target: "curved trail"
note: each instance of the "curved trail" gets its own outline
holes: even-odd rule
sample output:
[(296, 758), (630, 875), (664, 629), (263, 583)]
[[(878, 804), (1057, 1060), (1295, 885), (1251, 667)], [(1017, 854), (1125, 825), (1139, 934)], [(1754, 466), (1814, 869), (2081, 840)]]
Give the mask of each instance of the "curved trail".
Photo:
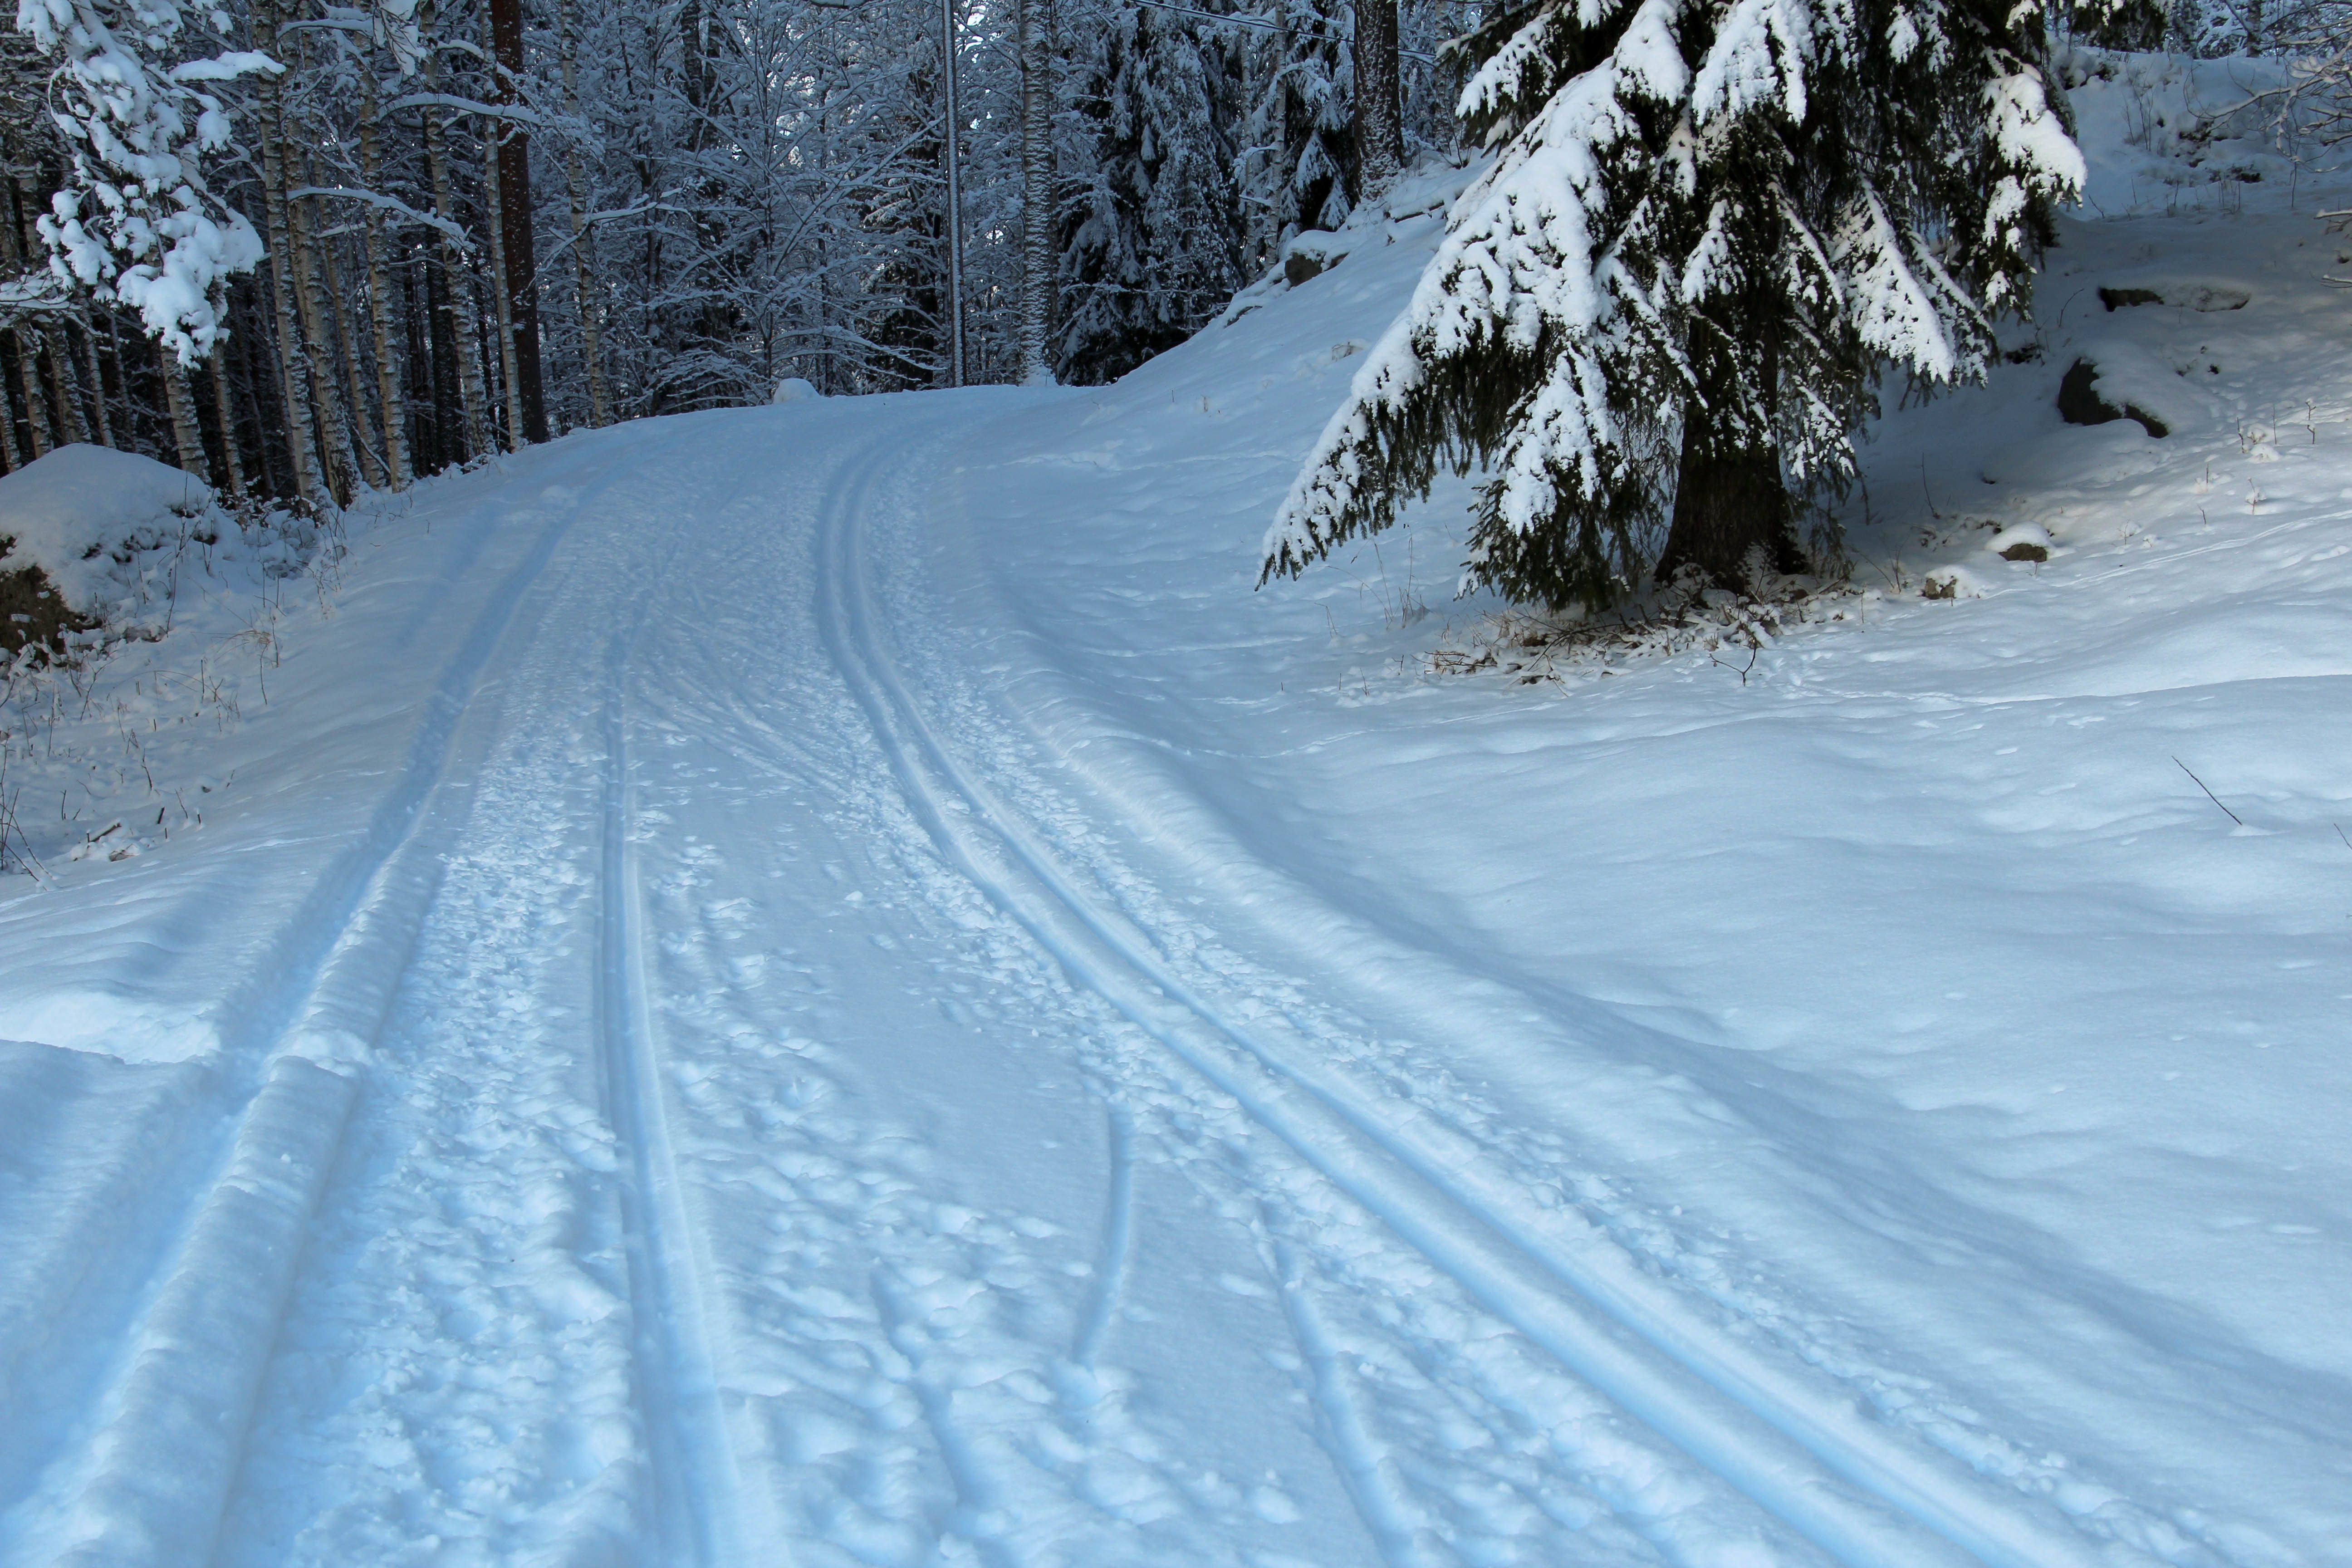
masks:
[(1427, 1139), (1426, 1119), (1397, 1114), (1337, 1072), (1228, 1015), (1180, 979), (1159, 957), (1150, 938), (1084, 889), (1012, 806), (946, 747), (891, 661), (859, 553), (860, 513), (872, 506), (887, 465), (905, 460), (897, 443), (851, 468), (827, 501), (820, 596), (829, 646), (866, 709), (924, 824), (960, 867), (1076, 975), (1211, 1081), (1477, 1300), (1677, 1446), (1846, 1564), (1972, 1559), (2001, 1568), (2091, 1564), (2099, 1554), (1960, 1476), (1948, 1463), (1870, 1422), (1834, 1392), (1807, 1388), (1696, 1321), (1602, 1237), (1539, 1236), (1494, 1205), (1463, 1169), (1475, 1152)]
[[(68, 1103), (110, 1172), (68, 1214), (122, 1201), (160, 1217), (105, 1268), (68, 1269), (70, 1235), (23, 1225), (0, 1188), (0, 1236), (29, 1237), (40, 1268), (0, 1284), (0, 1383), (89, 1413), (48, 1442), (0, 1437), (0, 1563), (306, 1568), (410, 1559), (667, 1568), (1326, 1564), (1588, 1563), (1639, 1568), (2124, 1568), (2147, 1560), (1863, 1410), (1842, 1375), (1739, 1332), (1573, 1207), (1542, 1207), (1444, 1081), (1406, 1087), (1382, 1041), (1343, 1037), (1344, 981), (1209, 961), (1070, 839), (1134, 803), (1001, 765), (913, 657), (922, 566), (882, 555), (953, 521), (928, 476), (1003, 402), (914, 396), (779, 416), (745, 410), (569, 458), (579, 479), (473, 607), (364, 823), (274, 940), (289, 963), (237, 1008), (217, 1059), (105, 1075), (52, 1054), (0, 1058), (8, 1082), (102, 1085)], [(44, 1368), (16, 1327), (88, 1300), (97, 1310), (82, 1356)]]

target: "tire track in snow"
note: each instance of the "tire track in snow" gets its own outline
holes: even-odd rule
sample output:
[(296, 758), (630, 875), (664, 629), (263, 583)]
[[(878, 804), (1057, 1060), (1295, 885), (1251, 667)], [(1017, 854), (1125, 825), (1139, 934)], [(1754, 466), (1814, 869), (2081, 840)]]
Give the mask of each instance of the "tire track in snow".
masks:
[(444, 842), (455, 829), (429, 808), (447, 783), (483, 674), (527, 595), (573, 526), (601, 495), (652, 457), (688, 437), (683, 432), (644, 455), (631, 443), (603, 479), (571, 499), (485, 601), (435, 685), (404, 763), (355, 845), (341, 854), (284, 925), (224, 1037), (219, 1141), (186, 1161), (202, 1173), (161, 1262), (117, 1317), (97, 1316), (86, 1338), (121, 1345), (76, 1402), (92, 1414), (76, 1448), (55, 1460), (0, 1536), (12, 1559), (70, 1568), (124, 1568), (207, 1561), (241, 1460), (251, 1412), (294, 1282), (305, 1235), (336, 1162), (367, 1058), (384, 1024), (438, 882)]
[(1479, 1303), (1692, 1458), (1839, 1561), (1854, 1566), (1975, 1560), (1992, 1568), (2085, 1568), (2101, 1559), (2088, 1542), (2026, 1509), (1990, 1500), (1954, 1467), (1893, 1436), (1837, 1394), (1823, 1394), (1698, 1321), (1604, 1237), (1557, 1217), (1564, 1237), (1534, 1236), (1481, 1190), (1455, 1149), (1388, 1116), (1377, 1100), (1318, 1063), (1224, 1016), (1165, 967), (1144, 935), (1084, 892), (1021, 820), (943, 746), (893, 664), (877, 623), (857, 542), (859, 516), (908, 445), (902, 437), (845, 465), (823, 505), (817, 598), (823, 638), (888, 755), (911, 806), (943, 854), (1086, 984), (1243, 1106), (1249, 1116), (1366, 1208)]

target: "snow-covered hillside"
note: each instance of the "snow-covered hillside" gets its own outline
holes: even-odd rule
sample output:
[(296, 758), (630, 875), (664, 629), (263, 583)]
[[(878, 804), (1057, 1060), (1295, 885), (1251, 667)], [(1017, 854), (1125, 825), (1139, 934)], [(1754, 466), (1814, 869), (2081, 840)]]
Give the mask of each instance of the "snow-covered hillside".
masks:
[[(67, 761), (11, 752), (18, 820), (46, 865), (0, 911), (0, 1563), (836, 1564), (2242, 1564), (2352, 1563), (2352, 1162), (2340, 1004), (2352, 903), (2352, 394), (2343, 242), (2247, 148), (2149, 134), (2184, 84), (2132, 60), (2078, 92), (2097, 168), (2170, 171), (2069, 224), (2042, 283), (2042, 318), (1987, 386), (1889, 414), (1843, 511), (1853, 578), (1769, 642), (1433, 676), (1431, 652), (1479, 637), (1493, 604), (1455, 600), (1459, 485), (1341, 563), (1255, 592), (1259, 539), (1297, 463), (1432, 249), (1447, 175), (1409, 184), (1322, 276), (1244, 295), (1223, 323), (1113, 387), (835, 399), (629, 424), (435, 482), (354, 528), (340, 580), (238, 634), (217, 605), (121, 668), (136, 685), (233, 646), (255, 684), (142, 742), (152, 800), (119, 767), (107, 804), (146, 852), (63, 858), (93, 826), (45, 799), (134, 709), (56, 718)], [(2077, 361), (2105, 402), (2151, 417), (2069, 426), (2055, 403)]]

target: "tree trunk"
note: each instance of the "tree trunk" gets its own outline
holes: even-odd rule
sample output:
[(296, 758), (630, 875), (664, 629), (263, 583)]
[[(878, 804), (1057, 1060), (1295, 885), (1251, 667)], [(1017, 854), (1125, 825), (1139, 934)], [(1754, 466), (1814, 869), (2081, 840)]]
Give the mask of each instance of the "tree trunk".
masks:
[(525, 411), (504, 236), (501, 157), (496, 142), (497, 129), (494, 123), (485, 145), (485, 198), (492, 220), (487, 225), (491, 289), (494, 307), (498, 360), (506, 413), (504, 446), (509, 450), (519, 450), (526, 442)]
[(1055, 380), (1045, 358), (1050, 325), (1053, 276), (1052, 227), (1053, 171), (1051, 120), (1053, 101), (1051, 40), (1044, 14), (1045, 0), (1017, 0), (1019, 45), (1022, 71), (1022, 157), (1024, 227), (1020, 335), (1021, 381), (1025, 385), (1051, 385)]
[[(315, 502), (325, 494), (317, 471), (317, 444), (310, 406), (302, 388), (304, 360), (297, 322), (284, 159), (287, 149), (282, 131), (282, 91), (276, 75), (260, 78), (264, 131), (260, 157), (281, 391), (287, 412), (286, 443), (296, 492), (302, 500)], [(277, 13), (273, 5), (255, 9), (255, 41), (260, 51), (275, 55)]]
[(96, 332), (89, 328), (86, 313), (79, 334), (81, 351), (80, 363), (88, 381), (88, 388), (93, 417), (93, 433), (98, 444), (110, 447), (116, 445), (107, 405), (107, 396), (102, 369), (98, 353)]
[(330, 302), (343, 377), (338, 391), (349, 413), (341, 426), (355, 459), (354, 475), (379, 488), (389, 488), (388, 473), (375, 449), (367, 441), (369, 419), (360, 341), (349, 288), (344, 285), (335, 258), (336, 246), (320, 227), (316, 249), (325, 285), (325, 299)]
[(1687, 411), (1675, 505), (1666, 544), (1656, 569), (1655, 581), (1668, 584), (1686, 567), (1696, 568), (1710, 584), (1739, 590), (1750, 586), (1757, 559), (1769, 570), (1786, 574), (1802, 571), (1805, 562), (1791, 523), (1790, 504), (1777, 453), (1766, 447), (1718, 451), (1700, 410)]
[[(613, 423), (611, 404), (602, 363), (600, 329), (596, 317), (593, 257), (593, 233), (587, 216), (586, 181), (576, 140), (566, 147), (565, 162), (575, 271), (576, 304), (579, 315), (583, 358), (590, 398), (592, 425), (599, 429)], [(562, 71), (567, 115), (577, 122), (581, 114), (577, 70), (576, 0), (564, 0), (561, 14)]]
[[(0, 461), (5, 461), (6, 471), (13, 472), (24, 466), (25, 460), (17, 442), (15, 429), (16, 418), (12, 399), (4, 384), (0, 384)], [(6, 344), (0, 342), (0, 353), (5, 353)]]
[(1359, 201), (1369, 200), (1389, 184), (1402, 169), (1403, 157), (1399, 50), (1399, 16), (1397, 0), (1357, 0), (1354, 8), (1353, 73), (1354, 86), (1353, 120), (1360, 161)]
[(242, 503), (246, 495), (235, 414), (230, 389), (226, 345), (216, 344), (210, 362), (210, 378), (223, 455), (217, 482), (233, 503)]
[(158, 369), (163, 383), (178, 468), (194, 478), (205, 479), (207, 468), (194, 401), (185, 368), (170, 350), (158, 343), (156, 350)]
[[(499, 123), (495, 131), (499, 196), (497, 220), (502, 232), (503, 286), (509, 363), (519, 384), (523, 422), (513, 433), (516, 445), (550, 439), (545, 403), (537, 306), (535, 247), (527, 134), (515, 123)], [(499, 69), (499, 102), (520, 103), (525, 57), (520, 0), (489, 0), (493, 49)]]
[[(397, 357), (394, 353), (390, 275), (384, 257), (383, 210), (370, 203), (364, 221), (364, 247), (372, 328), (375, 350), (383, 451), (392, 489), (405, 489), (412, 479)], [(359, 63), (362, 92), (361, 135), (363, 176), (371, 191), (382, 189), (381, 132), (373, 63), (364, 58)]]
[[(487, 399), (477, 358), (468, 351), (458, 309), (461, 253), (457, 244), (445, 229), (437, 237), (443, 287), (437, 303), (440, 329), (436, 335), (447, 343), (463, 403), (468, 456), (479, 454), (488, 447)], [(446, 223), (455, 225), (455, 205), (442, 122), (436, 108), (428, 104), (422, 109), (425, 147), (436, 215)], [(430, 51), (438, 46), (434, 35), (435, 6), (426, 0), (418, 8), (419, 25)], [(438, 90), (438, 69), (431, 63), (437, 56), (428, 51), (425, 83), (428, 91)]]
[(34, 460), (47, 455), (53, 446), (49, 423), (47, 395), (41, 388), (37, 362), (42, 350), (39, 331), (28, 324), (16, 329), (16, 359), (19, 383), (26, 404), (27, 426)]

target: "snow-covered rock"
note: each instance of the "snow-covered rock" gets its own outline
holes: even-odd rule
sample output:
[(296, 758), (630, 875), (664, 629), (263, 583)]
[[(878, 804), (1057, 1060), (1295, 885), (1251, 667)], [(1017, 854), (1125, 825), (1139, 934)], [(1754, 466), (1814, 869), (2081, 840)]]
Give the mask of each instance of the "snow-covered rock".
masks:
[(140, 557), (180, 545), (197, 531), (212, 531), (205, 520), (216, 517), (211, 488), (195, 477), (145, 457), (86, 444), (68, 445), (0, 479), (0, 538), (9, 542), (0, 557), (0, 572), (37, 566), (73, 611), (89, 617), (116, 620), (142, 602)]

